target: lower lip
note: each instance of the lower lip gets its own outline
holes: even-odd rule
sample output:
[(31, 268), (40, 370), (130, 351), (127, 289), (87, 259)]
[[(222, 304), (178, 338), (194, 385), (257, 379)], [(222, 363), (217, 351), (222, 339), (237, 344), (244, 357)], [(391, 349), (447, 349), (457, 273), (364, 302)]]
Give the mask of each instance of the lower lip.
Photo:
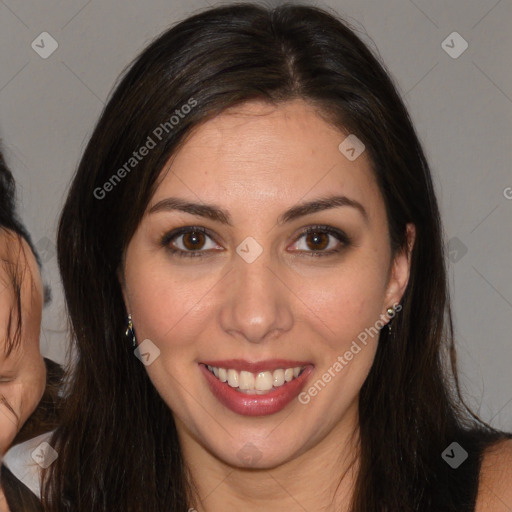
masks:
[(302, 373), (302, 374), (275, 390), (262, 395), (252, 394), (248, 394), (238, 391), (227, 384), (222, 382), (211, 373), (204, 364), (200, 364), (201, 370), (205, 376), (211, 391), (220, 402), (235, 413), (247, 416), (261, 416), (273, 414), (278, 412), (285, 408), (292, 400), (298, 396), (313, 368), (312, 366), (307, 366)]

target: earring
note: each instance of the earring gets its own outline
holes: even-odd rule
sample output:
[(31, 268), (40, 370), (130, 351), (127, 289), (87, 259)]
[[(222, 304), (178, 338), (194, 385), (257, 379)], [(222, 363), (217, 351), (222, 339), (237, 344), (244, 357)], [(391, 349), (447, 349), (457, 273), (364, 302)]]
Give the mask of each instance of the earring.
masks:
[(132, 340), (133, 347), (136, 348), (137, 344), (134, 330), (132, 321), (132, 317), (130, 313), (128, 316), (128, 325), (125, 334), (126, 338), (131, 336)]
[(391, 318), (387, 325), (388, 327), (388, 334), (391, 335), (392, 331), (392, 325), (391, 327), (392, 320), (396, 313), (394, 307), (388, 307), (386, 311), (387, 313)]

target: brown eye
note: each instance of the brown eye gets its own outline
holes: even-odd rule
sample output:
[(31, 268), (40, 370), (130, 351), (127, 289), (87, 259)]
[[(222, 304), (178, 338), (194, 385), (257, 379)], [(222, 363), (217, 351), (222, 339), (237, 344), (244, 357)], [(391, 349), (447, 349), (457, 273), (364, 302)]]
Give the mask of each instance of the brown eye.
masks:
[(162, 246), (171, 252), (171, 255), (191, 257), (203, 257), (211, 254), (213, 250), (219, 250), (219, 246), (214, 243), (212, 237), (204, 228), (192, 226), (187, 226), (170, 232), (163, 237), (161, 241)]
[(315, 232), (311, 232), (306, 235), (305, 239), (307, 246), (312, 250), (324, 250), (328, 246), (329, 242), (329, 235), (325, 233)]
[(308, 256), (327, 256), (339, 253), (345, 248), (351, 245), (351, 241), (347, 235), (341, 230), (328, 226), (322, 226), (319, 225), (306, 228), (299, 237), (296, 243), (298, 252)]
[(187, 250), (196, 250), (201, 249), (204, 244), (205, 238), (204, 233), (197, 231), (191, 231), (183, 234), (183, 244)]

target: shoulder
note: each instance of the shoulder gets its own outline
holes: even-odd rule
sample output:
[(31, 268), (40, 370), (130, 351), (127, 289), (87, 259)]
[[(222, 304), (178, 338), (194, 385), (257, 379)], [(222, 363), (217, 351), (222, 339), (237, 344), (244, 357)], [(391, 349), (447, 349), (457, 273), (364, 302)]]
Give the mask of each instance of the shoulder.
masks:
[(486, 448), (483, 453), (480, 471), (478, 492), (475, 512), (509, 512), (512, 508), (512, 440), (502, 440)]
[(0, 512), (10, 512), (10, 510), (4, 493), (2, 488), (0, 488)]

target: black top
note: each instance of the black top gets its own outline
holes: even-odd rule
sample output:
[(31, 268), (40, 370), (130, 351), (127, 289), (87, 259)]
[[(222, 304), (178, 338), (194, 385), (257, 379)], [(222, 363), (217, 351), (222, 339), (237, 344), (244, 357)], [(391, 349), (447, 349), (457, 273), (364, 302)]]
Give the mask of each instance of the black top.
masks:
[(425, 501), (429, 502), (427, 507), (420, 510), (430, 510), (438, 512), (448, 511), (467, 512), (474, 512), (478, 493), (479, 477), (484, 450), (502, 436), (494, 434), (487, 435), (481, 431), (472, 431), (459, 434), (457, 439), (450, 441), (445, 450), (437, 456), (439, 461), (435, 477), (426, 493), (430, 497)]
[(39, 499), (37, 497), (24, 483), (17, 479), (7, 467), (3, 465), (1, 467), (1, 476), (2, 486), (4, 493), (10, 512), (43, 512), (43, 509)]

